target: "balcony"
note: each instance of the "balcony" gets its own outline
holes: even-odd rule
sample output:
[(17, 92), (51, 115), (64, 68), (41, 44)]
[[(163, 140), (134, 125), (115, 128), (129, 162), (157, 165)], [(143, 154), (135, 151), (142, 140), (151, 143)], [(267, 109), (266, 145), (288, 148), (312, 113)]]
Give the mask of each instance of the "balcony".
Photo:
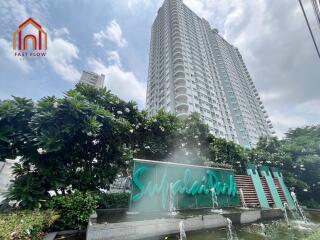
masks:
[(174, 31), (176, 32), (172, 33), (172, 39), (174, 39), (176, 37), (180, 37), (180, 31)]
[(179, 26), (179, 20), (177, 19), (173, 20), (172, 21), (172, 27), (174, 24), (178, 24)]
[(182, 113), (183, 111), (183, 113), (187, 113), (189, 108), (188, 104), (186, 103), (176, 103), (176, 107), (175, 108), (176, 112)]
[(178, 78), (174, 80), (174, 83), (177, 85), (184, 85), (185, 87), (186, 83), (186, 80), (183, 78)]
[(183, 51), (181, 46), (177, 46), (172, 49), (173, 55), (176, 53), (182, 53)]
[(177, 104), (187, 104), (188, 102), (188, 97), (186, 93), (181, 93), (175, 96), (176, 105)]
[(183, 59), (179, 58), (177, 60), (176, 58), (173, 62), (174, 68), (176, 66), (180, 66), (180, 65), (184, 66), (184, 62)]
[(185, 85), (179, 84), (180, 85), (176, 85), (174, 91), (175, 89), (175, 94), (178, 94), (176, 95), (181, 94), (186, 94), (187, 92), (187, 87)]
[(175, 73), (173, 77), (176, 78), (185, 78), (185, 73), (183, 71), (179, 71)]
[(182, 42), (180, 41), (174, 41), (176, 42), (172, 43), (172, 48), (173, 50), (176, 46), (181, 47), (182, 47)]
[(171, 28), (172, 29), (176, 28), (176, 27), (180, 28), (180, 26), (178, 22), (176, 21), (172, 23)]
[(180, 32), (181, 33), (179, 28), (177, 27), (171, 29), (172, 36), (175, 34), (179, 34), (180, 36)]
[(172, 37), (172, 44), (176, 42), (177, 41), (181, 42), (181, 38), (180, 35), (175, 34), (177, 35), (173, 36)]
[(179, 58), (183, 59), (183, 56), (181, 52), (174, 52), (176, 53), (172, 53), (174, 54), (172, 55), (174, 59), (178, 59)]
[(174, 72), (174, 73), (183, 72), (184, 72), (184, 66), (180, 64), (179, 63), (176, 67), (175, 65)]
[(186, 118), (188, 115), (188, 111), (177, 111), (176, 109), (176, 115), (177, 117)]

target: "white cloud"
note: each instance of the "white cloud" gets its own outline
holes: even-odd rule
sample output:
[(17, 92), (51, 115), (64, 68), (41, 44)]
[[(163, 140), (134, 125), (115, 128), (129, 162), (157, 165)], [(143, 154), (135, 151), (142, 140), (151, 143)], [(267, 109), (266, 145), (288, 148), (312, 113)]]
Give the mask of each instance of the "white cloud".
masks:
[(65, 27), (61, 27), (63, 28), (55, 29), (53, 31), (54, 36), (58, 38), (61, 37), (69, 37), (69, 33), (70, 34), (68, 29)]
[(48, 52), (46, 57), (50, 66), (53, 68), (56, 73), (60, 75), (63, 79), (68, 81), (75, 82), (80, 79), (80, 73), (75, 66), (73, 61), (78, 58), (79, 51), (76, 45), (62, 38), (52, 38), (54, 39), (48, 38)]
[(121, 62), (120, 57), (117, 51), (108, 51), (106, 52), (107, 56), (107, 59), (110, 64), (115, 64), (113, 65), (121, 66)]
[(4, 54), (9, 60), (13, 62), (24, 72), (29, 72), (32, 68), (27, 62), (20, 59), (20, 57), (15, 56), (13, 51), (11, 42), (9, 42), (6, 40), (2, 38), (0, 38), (0, 47), (4, 53)]
[(283, 137), (290, 127), (291, 128), (302, 127), (308, 125), (320, 124), (320, 113), (319, 109), (320, 103), (320, 99), (316, 100), (312, 100), (301, 103), (289, 109), (272, 109), (270, 117), (273, 123), (275, 129), (279, 137)]
[(96, 45), (102, 47), (103, 47), (105, 39), (115, 43), (118, 47), (125, 47), (127, 46), (127, 42), (125, 38), (123, 38), (122, 34), (122, 30), (120, 26), (114, 18), (111, 22), (109, 22), (105, 29), (100, 31), (101, 32), (94, 33), (94, 40), (96, 41)]
[(127, 0), (127, 4), (128, 8), (133, 9), (131, 8), (140, 7), (138, 8), (142, 7), (145, 7), (149, 6), (152, 1), (148, 0)]
[(283, 96), (281, 92), (267, 91), (262, 91), (261, 93), (260, 91), (260, 96), (264, 103), (265, 102), (269, 102), (280, 99)]
[(287, 111), (283, 111), (281, 112), (276, 112), (272, 114), (270, 118), (272, 122), (277, 135), (279, 138), (283, 138), (285, 133), (289, 130), (287, 129), (305, 126), (309, 124), (309, 122), (304, 118), (295, 114), (286, 112)]
[(20, 1), (18, 0), (11, 0), (9, 1), (0, 1), (0, 32), (5, 31), (12, 33), (15, 28), (24, 21), (31, 17), (42, 24), (44, 24), (47, 13), (47, 1), (27, 0)]
[(305, 102), (302, 103), (297, 106), (297, 110), (303, 112), (305, 112), (307, 114), (311, 114), (315, 116), (318, 120), (319, 125), (320, 123), (320, 99), (314, 99), (316, 100), (312, 100)]
[(122, 69), (120, 65), (114, 64), (106, 66), (99, 60), (92, 58), (88, 59), (88, 64), (92, 71), (101, 74), (105, 74), (106, 78), (105, 84), (107, 88), (114, 94), (127, 101), (130, 100), (134, 100), (142, 107), (144, 106), (146, 89), (144, 84), (138, 81), (134, 74), (132, 72), (128, 72)]

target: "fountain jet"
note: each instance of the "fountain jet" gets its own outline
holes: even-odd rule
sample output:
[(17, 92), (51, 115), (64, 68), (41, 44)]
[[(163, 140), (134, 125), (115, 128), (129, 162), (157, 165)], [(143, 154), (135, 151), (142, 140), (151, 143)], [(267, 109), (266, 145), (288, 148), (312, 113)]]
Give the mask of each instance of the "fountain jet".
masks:
[(179, 240), (187, 240), (185, 229), (184, 221), (180, 221), (179, 226), (180, 232), (180, 236)]
[(218, 203), (217, 195), (215, 189), (216, 188), (211, 188), (211, 193), (212, 207), (211, 212), (213, 212), (222, 213), (222, 209), (217, 209), (219, 204)]
[(284, 217), (286, 221), (287, 225), (290, 225), (289, 220), (287, 213), (287, 210), (286, 210), (288, 206), (287, 203), (285, 203), (283, 204), (284, 208), (283, 206)]
[(228, 227), (227, 238), (229, 240), (238, 240), (238, 238), (236, 232), (234, 231), (232, 222), (230, 218), (227, 218), (227, 222), (228, 224), (227, 229)]
[(173, 183), (170, 183), (169, 194), (169, 215), (172, 216), (176, 216), (177, 214), (174, 201), (173, 185)]
[(242, 188), (239, 189), (239, 190), (242, 206), (243, 208), (247, 208), (247, 205), (245, 201), (244, 194)]
[(298, 202), (296, 195), (292, 190), (291, 193), (290, 193), (297, 209), (304, 222), (307, 223), (308, 221), (306, 217), (302, 208)]

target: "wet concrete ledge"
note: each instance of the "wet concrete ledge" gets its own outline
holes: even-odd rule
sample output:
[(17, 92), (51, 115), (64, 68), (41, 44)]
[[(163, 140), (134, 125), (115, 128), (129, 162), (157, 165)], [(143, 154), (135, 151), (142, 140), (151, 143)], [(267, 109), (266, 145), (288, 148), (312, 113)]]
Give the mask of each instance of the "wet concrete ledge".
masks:
[(206, 215), (181, 219), (170, 218), (168, 219), (158, 219), (138, 221), (114, 223), (106, 223), (98, 224), (96, 220), (97, 216), (96, 214), (92, 215), (89, 221), (87, 232), (87, 240), (132, 240), (144, 239), (161, 236), (180, 233), (179, 222), (183, 220), (184, 222), (186, 232), (196, 231), (224, 227), (228, 225), (226, 218), (230, 218), (234, 224), (246, 224), (265, 220), (278, 219), (283, 217), (283, 213), (281, 209), (270, 209), (262, 210), (256, 209), (258, 210), (251, 210), (240, 212), (210, 215)]

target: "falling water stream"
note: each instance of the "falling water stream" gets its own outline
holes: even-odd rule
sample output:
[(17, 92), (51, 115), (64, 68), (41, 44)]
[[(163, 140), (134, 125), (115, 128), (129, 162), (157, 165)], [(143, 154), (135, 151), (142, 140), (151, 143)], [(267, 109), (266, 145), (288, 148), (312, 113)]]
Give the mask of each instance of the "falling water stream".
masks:
[(287, 203), (282, 204), (284, 205), (283, 209), (285, 221), (286, 221), (287, 225), (290, 225), (288, 216), (287, 211), (287, 207), (288, 207)]
[(174, 198), (173, 187), (173, 183), (170, 183), (169, 194), (169, 216), (176, 216), (177, 214), (175, 204)]
[(296, 195), (292, 190), (291, 194), (292, 198), (294, 201), (296, 207), (299, 213), (302, 218), (303, 221), (307, 223), (308, 221), (308, 219), (306, 217), (302, 208), (298, 202)]
[(266, 234), (266, 229), (265, 224), (261, 223), (260, 222), (261, 234), (265, 236)]
[(244, 194), (242, 188), (239, 189), (239, 190), (242, 206), (243, 208), (247, 208), (247, 205), (245, 201)]
[(179, 224), (180, 236), (179, 240), (187, 240), (187, 236), (186, 235), (184, 221), (180, 221)]
[(216, 188), (211, 188), (211, 193), (212, 207), (211, 212), (218, 213), (222, 213), (223, 211), (222, 209), (218, 209), (219, 206), (217, 196), (215, 189)]
[(226, 218), (227, 220), (228, 225), (227, 226), (228, 229), (227, 234), (227, 239), (230, 240), (237, 240), (238, 238), (236, 232), (234, 231), (232, 222), (230, 218)]

